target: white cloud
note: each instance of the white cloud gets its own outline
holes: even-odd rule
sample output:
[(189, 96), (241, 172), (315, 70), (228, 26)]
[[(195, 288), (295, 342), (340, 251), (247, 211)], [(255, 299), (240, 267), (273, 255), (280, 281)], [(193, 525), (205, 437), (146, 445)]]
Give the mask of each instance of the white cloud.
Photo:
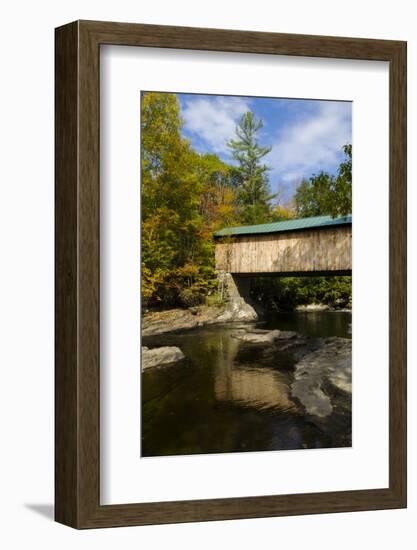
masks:
[(317, 104), (317, 110), (298, 121), (294, 124), (283, 128), (280, 132), (277, 139), (274, 143), (268, 159), (273, 176), (284, 182), (298, 183), (302, 177), (307, 177), (321, 170), (338, 164), (342, 146), (351, 141), (351, 103), (321, 102)]
[[(293, 193), (294, 188), (303, 177), (309, 177), (321, 170), (328, 171), (336, 169), (342, 156), (342, 146), (351, 141), (351, 102), (334, 102), (316, 101), (302, 108), (294, 103), (288, 118), (281, 121), (276, 119), (274, 114), (263, 119), (266, 125), (261, 144), (273, 146), (265, 161), (271, 167), (270, 177), (272, 192), (280, 190), (282, 198), (289, 198)], [(252, 107), (250, 98), (219, 96), (196, 96), (186, 99), (182, 107), (182, 114), (184, 121), (184, 129), (193, 138), (199, 138), (201, 150), (210, 150), (222, 156), (230, 157), (227, 141), (235, 136), (235, 130), (241, 116)]]
[(211, 149), (217, 153), (228, 153), (227, 141), (235, 135), (235, 129), (238, 122), (242, 115), (250, 109), (248, 100), (244, 98), (234, 97), (215, 96), (193, 99), (188, 99), (182, 111), (182, 115), (184, 120), (185, 129), (189, 132), (197, 134)]

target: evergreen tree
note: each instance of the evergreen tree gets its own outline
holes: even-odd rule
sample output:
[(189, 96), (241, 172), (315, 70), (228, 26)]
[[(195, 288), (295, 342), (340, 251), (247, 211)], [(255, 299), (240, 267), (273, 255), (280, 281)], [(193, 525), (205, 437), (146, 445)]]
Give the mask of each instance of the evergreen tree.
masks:
[(236, 174), (238, 198), (241, 208), (241, 223), (253, 224), (267, 222), (270, 208), (269, 201), (274, 197), (270, 193), (267, 173), (268, 168), (261, 160), (270, 152), (271, 148), (259, 145), (257, 135), (263, 124), (262, 119), (256, 119), (252, 112), (246, 112), (242, 117), (236, 129), (237, 139), (231, 139), (228, 143), (232, 156), (238, 163)]

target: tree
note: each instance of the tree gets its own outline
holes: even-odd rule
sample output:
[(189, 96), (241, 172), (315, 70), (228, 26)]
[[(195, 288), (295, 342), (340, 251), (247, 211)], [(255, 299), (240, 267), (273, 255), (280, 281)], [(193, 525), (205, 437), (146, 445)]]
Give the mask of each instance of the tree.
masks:
[(238, 200), (241, 207), (241, 222), (251, 224), (261, 223), (267, 220), (269, 212), (269, 201), (274, 197), (270, 193), (267, 173), (268, 167), (260, 161), (270, 152), (271, 148), (260, 146), (256, 135), (263, 126), (262, 119), (256, 119), (252, 112), (245, 112), (236, 128), (237, 139), (231, 139), (228, 143), (232, 156), (238, 163), (236, 170)]
[(339, 165), (338, 173), (333, 185), (333, 199), (329, 206), (329, 212), (333, 217), (346, 215), (352, 213), (352, 145), (347, 143), (343, 148), (345, 155), (345, 160)]
[(193, 267), (198, 262), (199, 244), (203, 221), (199, 211), (200, 198), (202, 184), (199, 178), (196, 164), (197, 156), (188, 143), (181, 135), (182, 124), (178, 99), (175, 94), (157, 93), (145, 93), (142, 97), (141, 111), (142, 149), (142, 186), (141, 190), (142, 210), (142, 295), (150, 303), (175, 303), (180, 288), (192, 285), (199, 276), (199, 270)]
[(312, 176), (309, 180), (303, 179), (301, 183), (298, 187), (295, 194), (295, 203), (297, 215), (299, 217), (309, 217), (330, 214), (330, 210), (329, 206), (332, 201), (331, 197), (332, 177), (328, 174), (324, 172), (321, 172), (317, 175)]
[(339, 166), (337, 175), (333, 176), (323, 171), (317, 175), (313, 175), (309, 180), (304, 179), (298, 187), (295, 194), (295, 204), (296, 212), (299, 217), (305, 217), (325, 215), (331, 215), (332, 217), (343, 216), (350, 214), (352, 210), (352, 146), (349, 144), (342, 147), (345, 154), (345, 159)]
[(178, 98), (173, 93), (143, 93), (141, 106), (142, 154), (142, 185), (141, 189), (142, 207), (142, 295), (146, 305), (155, 306), (195, 305), (216, 285), (214, 266), (214, 243), (211, 235), (216, 229), (237, 223), (236, 195), (233, 185), (232, 168), (212, 154), (201, 155), (192, 149), (189, 142), (181, 136), (182, 123)]
[[(213, 232), (220, 228), (244, 223), (251, 224), (288, 219), (297, 215), (311, 215), (349, 213), (351, 206), (351, 186), (352, 146), (344, 147), (346, 158), (340, 165), (337, 175), (333, 177), (323, 173), (303, 182), (296, 191), (295, 212), (291, 205), (271, 204), (272, 196), (269, 192), (268, 169), (262, 160), (271, 149), (261, 146), (257, 138), (262, 122), (249, 112), (243, 116), (236, 130), (237, 138), (228, 142), (237, 165), (230, 166), (214, 154), (199, 154), (182, 135), (182, 122), (179, 102), (176, 94), (147, 92), (142, 95), (141, 108), (141, 219), (142, 293), (144, 305), (167, 307), (196, 305), (216, 288)], [(342, 293), (347, 294), (345, 287), (325, 282), (315, 287), (295, 281), (279, 287), (288, 307), (296, 299), (299, 303), (312, 298), (338, 302)]]
[(205, 154), (199, 156), (198, 164), (199, 177), (203, 184), (200, 200), (200, 212), (203, 217), (205, 225), (209, 233), (207, 238), (209, 239), (212, 232), (220, 228), (237, 224), (238, 222), (238, 211), (236, 203), (236, 191), (233, 177), (234, 173), (233, 168), (229, 165), (225, 163), (215, 154)]

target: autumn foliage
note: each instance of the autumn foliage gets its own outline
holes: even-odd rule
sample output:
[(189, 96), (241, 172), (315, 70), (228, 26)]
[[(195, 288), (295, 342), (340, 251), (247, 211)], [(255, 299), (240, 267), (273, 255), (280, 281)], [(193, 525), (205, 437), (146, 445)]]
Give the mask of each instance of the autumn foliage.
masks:
[(289, 218), (330, 213), (337, 215), (340, 208), (347, 212), (351, 207), (351, 145), (344, 149), (348, 160), (340, 166), (337, 177), (321, 174), (301, 183), (296, 193), (294, 206), (290, 207), (279, 204), (278, 197), (270, 192), (268, 167), (263, 160), (270, 150), (259, 143), (257, 133), (262, 127), (262, 121), (256, 119), (251, 112), (245, 113), (228, 144), (234, 163), (228, 164), (212, 153), (202, 154), (193, 149), (189, 141), (182, 134), (182, 123), (179, 100), (174, 93), (145, 92), (141, 98), (141, 287), (143, 307), (195, 306), (204, 301), (207, 296), (214, 293), (217, 286), (214, 262), (214, 249), (213, 232), (223, 227), (284, 220)]
[(161, 93), (145, 93), (142, 97), (142, 149), (141, 153), (142, 183), (141, 195), (142, 201), (142, 296), (146, 304), (153, 306), (162, 305), (194, 305), (202, 301), (215, 287), (213, 232), (219, 228), (237, 223), (236, 194), (233, 185), (232, 168), (212, 154), (198, 154), (181, 134), (181, 119), (178, 99), (175, 94)]

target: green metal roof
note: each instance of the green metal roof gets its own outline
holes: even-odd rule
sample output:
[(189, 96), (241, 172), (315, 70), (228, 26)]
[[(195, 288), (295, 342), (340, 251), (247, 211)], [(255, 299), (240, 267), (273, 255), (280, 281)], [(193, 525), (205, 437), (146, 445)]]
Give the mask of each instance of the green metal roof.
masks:
[(342, 225), (347, 225), (352, 223), (352, 215), (334, 218), (330, 216), (320, 216), (296, 219), (290, 219), (285, 221), (263, 224), (245, 226), (229, 227), (222, 229), (214, 233), (215, 237), (238, 235), (261, 234), (300, 230), (316, 228), (321, 228)]

